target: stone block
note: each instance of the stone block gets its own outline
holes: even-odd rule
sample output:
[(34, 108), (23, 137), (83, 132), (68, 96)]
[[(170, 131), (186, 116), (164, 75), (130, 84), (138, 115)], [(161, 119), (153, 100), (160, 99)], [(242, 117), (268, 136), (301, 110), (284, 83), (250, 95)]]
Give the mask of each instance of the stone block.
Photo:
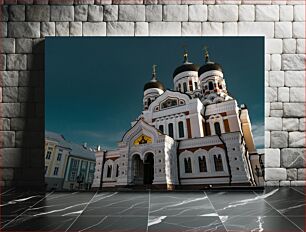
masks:
[(56, 32), (56, 29), (55, 22), (41, 22), (41, 37), (51, 36), (55, 36)]
[(251, 5), (240, 5), (239, 8), (239, 20), (240, 22), (245, 21), (255, 21), (255, 6)]
[(25, 130), (26, 128), (26, 119), (24, 118), (12, 118), (11, 121), (11, 129), (14, 130)]
[(289, 102), (289, 88), (287, 87), (279, 87), (278, 90), (278, 101), (285, 102)]
[(189, 21), (198, 21), (202, 22), (207, 20), (207, 6), (205, 5), (189, 5), (188, 12), (188, 17)]
[(271, 109), (274, 110), (282, 110), (283, 108), (283, 103), (281, 102), (275, 102), (271, 103)]
[(13, 38), (2, 38), (1, 40), (2, 46), (0, 46), (0, 52), (3, 53), (15, 53), (15, 39)]
[(120, 35), (133, 36), (134, 34), (134, 23), (132, 22), (108, 22), (107, 25), (106, 32), (108, 36), (116, 36)]
[(266, 117), (265, 120), (265, 129), (268, 130), (282, 130), (282, 120), (281, 118), (271, 117)]
[(293, 168), (291, 169), (287, 169), (287, 180), (297, 180), (297, 169)]
[(26, 39), (20, 38), (22, 39), (16, 39), (16, 53), (32, 53), (32, 48), (33, 42), (32, 44), (32, 39)]
[(277, 53), (281, 54), (282, 52), (282, 40), (280, 39), (267, 39), (265, 40), (266, 44), (266, 47), (265, 52), (268, 53), (272, 54)]
[(290, 102), (305, 102), (305, 88), (303, 87), (291, 87), (290, 90)]
[(22, 149), (18, 148), (2, 148), (0, 151), (2, 155), (2, 157), (1, 161), (2, 167), (23, 167), (24, 165), (24, 161), (25, 157), (23, 154), (23, 153)]
[(113, 0), (112, 3), (112, 4), (127, 5), (131, 5), (136, 4), (140, 5), (143, 4), (143, 0)]
[(136, 22), (135, 25), (135, 36), (148, 36), (149, 34), (149, 29), (148, 22)]
[(294, 8), (294, 14), (293, 12), (294, 17), (294, 21), (305, 21), (305, 5), (295, 5)]
[(143, 5), (119, 5), (119, 21), (145, 21), (145, 6)]
[(292, 38), (292, 23), (290, 22), (275, 22), (275, 37), (278, 38)]
[(40, 23), (38, 22), (9, 22), (8, 25), (8, 35), (9, 37), (26, 38), (39, 38), (40, 36)]
[(270, 64), (271, 63), (270, 59), (270, 55), (269, 54), (265, 54), (265, 70), (270, 70), (271, 69)]
[(265, 89), (265, 101), (268, 102), (273, 102), (277, 101), (277, 88), (267, 87)]
[(283, 148), (288, 147), (288, 132), (282, 131), (272, 131), (271, 134), (271, 148)]
[(293, 21), (293, 6), (289, 5), (284, 5), (280, 6), (280, 21)]
[(304, 71), (288, 71), (286, 72), (285, 73), (285, 86), (294, 87), (294, 86), (297, 87), (305, 86), (305, 78)]
[(256, 15), (256, 21), (279, 21), (279, 6), (277, 5), (256, 5), (255, 11)]
[(0, 81), (0, 86), (5, 87), (9, 87), (18, 86), (18, 71), (1, 71), (0, 74), (1, 78), (2, 77)]
[(285, 168), (266, 168), (265, 171), (265, 180), (268, 181), (273, 181), (286, 180), (287, 178), (287, 173)]
[(283, 39), (283, 53), (295, 53), (296, 51), (296, 40), (294, 39)]
[(265, 103), (265, 115), (267, 118), (270, 114), (270, 103)]
[(235, 22), (224, 22), (223, 25), (223, 34), (226, 35), (230, 36), (234, 36), (238, 34), (238, 24)]
[(152, 22), (155, 21), (157, 22), (162, 21), (162, 6), (160, 5), (147, 5), (145, 9), (145, 15), (146, 13), (145, 17), (146, 21)]
[(88, 10), (88, 21), (93, 21), (91, 22), (99, 21), (103, 21), (103, 6), (95, 5), (89, 5)]
[(271, 70), (281, 70), (281, 55), (279, 54), (272, 54), (271, 57), (271, 62), (270, 66)]
[(272, 87), (280, 87), (284, 86), (284, 72), (282, 71), (270, 71), (269, 74), (269, 85)]
[(269, 186), (275, 187), (280, 185), (281, 184), (279, 183), (283, 181), (268, 181), (267, 180), (264, 182), (264, 186), (270, 187)]
[(3, 131), (1, 132), (3, 137), (2, 136), (3, 140), (3, 147), (8, 148), (13, 148), (15, 145), (15, 132), (13, 131)]
[(265, 148), (269, 148), (270, 146), (270, 132), (269, 131), (265, 131)]
[(2, 103), (3, 111), (3, 117), (16, 117), (20, 116), (20, 103)]
[(100, 5), (108, 5), (112, 4), (112, 0), (95, 0), (95, 4)]
[(199, 22), (183, 22), (182, 25), (182, 36), (201, 36), (201, 23)]
[(95, 0), (74, 0), (74, 4), (77, 5), (93, 5), (95, 2)]
[(279, 168), (280, 166), (280, 150), (278, 149), (265, 149), (265, 168)]
[(8, 21), (9, 15), (8, 10), (9, 6), (7, 5), (1, 5), (0, 8), (0, 21)]
[(284, 117), (303, 117), (305, 116), (304, 107), (304, 103), (284, 103)]
[[(66, 22), (67, 21), (74, 21), (74, 8), (73, 6), (53, 5), (51, 7), (51, 21), (61, 22), (62, 21)], [(69, 33), (68, 34), (69, 36)]]
[(10, 125), (10, 119), (8, 118), (2, 118), (2, 120), (0, 120), (0, 130), (7, 131), (11, 130)]
[(158, 35), (165, 36), (180, 36), (181, 34), (181, 23), (179, 22), (150, 22), (149, 25), (149, 35), (154, 36), (160, 36)]
[(203, 22), (202, 25), (202, 34), (203, 36), (212, 35), (222, 35), (223, 33), (223, 25), (222, 23), (212, 22)]
[(290, 185), (290, 181), (281, 181), (279, 182), (281, 187), (289, 187)]
[(296, 46), (297, 53), (301, 53), (301, 54), (305, 53), (305, 39), (297, 39), (297, 48)]
[(7, 69), (10, 70), (26, 70), (27, 66), (27, 56), (22, 54), (8, 54), (7, 57)]
[(299, 130), (301, 131), (305, 131), (305, 121), (306, 119), (305, 118), (301, 118), (299, 121)]
[(282, 57), (282, 69), (285, 70), (304, 70), (305, 68), (305, 54), (283, 54)]
[(306, 181), (291, 181), (290, 184), (290, 186), (294, 187), (295, 186), (306, 186)]
[(265, 35), (268, 38), (273, 38), (274, 36), (274, 23), (272, 22), (239, 22), (238, 25), (238, 31), (240, 35), (257, 35), (261, 36)]
[(10, 21), (25, 21), (25, 6), (23, 5), (10, 5), (9, 8), (9, 17)]
[(82, 22), (70, 22), (70, 28), (69, 33), (70, 31), (70, 36), (82, 36)]
[(2, 88), (2, 101), (8, 103), (13, 102), (17, 102), (18, 96), (18, 87), (6, 87)]
[(301, 38), (305, 38), (305, 22), (293, 22), (292, 28), (292, 32), (293, 38), (297, 38), (297, 39)]
[(83, 25), (83, 36), (105, 36), (106, 34), (106, 23), (104, 22), (84, 22)]
[(118, 5), (105, 5), (104, 8), (104, 21), (117, 21), (118, 19)]
[(88, 13), (88, 5), (76, 5), (74, 8), (74, 20), (77, 21), (87, 21)]
[(299, 120), (295, 118), (283, 118), (283, 130), (286, 131), (294, 131), (298, 130), (299, 126)]
[(238, 6), (236, 5), (209, 5), (208, 8), (208, 20), (214, 22), (221, 22), (238, 21)]
[(7, 23), (5, 22), (0, 22), (0, 36), (3, 37), (7, 37), (8, 36), (7, 29)]
[(6, 70), (6, 55), (4, 54), (0, 54), (0, 70)]
[(69, 22), (56, 22), (55, 25), (55, 35), (58, 36), (69, 36)]
[(27, 5), (26, 10), (26, 20), (29, 21), (45, 22), (50, 21), (50, 6), (48, 5)]
[(305, 149), (301, 148), (285, 148), (281, 150), (281, 165), (286, 168), (304, 168), (305, 166)]
[(305, 133), (303, 132), (289, 132), (289, 146), (292, 147), (299, 147), (303, 148), (305, 145)]
[(270, 112), (270, 116), (273, 117), (282, 117), (283, 115), (283, 110), (271, 110)]
[(305, 180), (306, 178), (305, 179), (306, 175), (306, 169), (304, 168), (299, 168), (297, 171), (297, 179), (300, 180)]
[(165, 5), (163, 9), (163, 20), (166, 21), (188, 21), (188, 6), (186, 5)]

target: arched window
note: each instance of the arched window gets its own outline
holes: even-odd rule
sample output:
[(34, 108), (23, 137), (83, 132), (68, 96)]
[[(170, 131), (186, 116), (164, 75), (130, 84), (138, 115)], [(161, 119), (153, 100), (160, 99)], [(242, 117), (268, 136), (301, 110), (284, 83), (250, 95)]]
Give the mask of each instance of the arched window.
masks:
[(168, 135), (171, 137), (173, 137), (173, 123), (169, 123), (168, 126)]
[(184, 161), (185, 173), (192, 173), (192, 168), (191, 159), (189, 156), (188, 158), (184, 158)]
[(185, 81), (183, 84), (183, 92), (187, 92), (187, 85)]
[(208, 82), (208, 84), (209, 90), (213, 90), (214, 88), (213, 82), (209, 81), (211, 82)]
[(148, 106), (152, 103), (151, 98), (149, 98), (148, 101)]
[(164, 130), (164, 126), (163, 125), (159, 125), (159, 129), (163, 134)]
[(214, 125), (216, 135), (221, 135), (221, 130), (220, 123), (219, 122), (215, 122)]
[(223, 169), (222, 158), (220, 154), (218, 155), (214, 155), (214, 159), (215, 171), (223, 171)]
[(112, 173), (112, 165), (108, 165), (107, 168), (107, 178), (110, 178)]
[(116, 168), (116, 177), (120, 176), (119, 175), (119, 165), (117, 163)]
[(181, 84), (179, 82), (178, 87), (178, 91), (182, 92), (181, 91)]
[(183, 138), (184, 136), (184, 125), (182, 121), (181, 120), (178, 124), (179, 134), (179, 138)]
[(193, 91), (193, 87), (192, 80), (189, 80), (189, 90), (192, 91)]
[(195, 82), (194, 81), (195, 89), (198, 89), (198, 84), (199, 83)]
[(198, 159), (199, 165), (199, 171), (202, 172), (207, 172), (207, 169), (206, 160), (205, 156), (200, 157), (199, 155)]

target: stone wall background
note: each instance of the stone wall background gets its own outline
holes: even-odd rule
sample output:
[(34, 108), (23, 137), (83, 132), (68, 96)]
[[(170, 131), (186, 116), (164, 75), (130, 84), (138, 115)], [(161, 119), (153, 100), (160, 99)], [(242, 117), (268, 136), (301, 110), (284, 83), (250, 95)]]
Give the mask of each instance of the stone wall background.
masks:
[(1, 132), (0, 169), (1, 179), (0, 186), (17, 186), (38, 187), (43, 186), (44, 172), (44, 46), (44, 36), (157, 36), (162, 35), (187, 36), (266, 35), (266, 52), (265, 98), (266, 120), (265, 124), (266, 168), (266, 185), (305, 185), (305, 4), (304, 0), (112, 0), (1, 0), (0, 23), (1, 38), (0, 43), (0, 109), (1, 115), (0, 126)]

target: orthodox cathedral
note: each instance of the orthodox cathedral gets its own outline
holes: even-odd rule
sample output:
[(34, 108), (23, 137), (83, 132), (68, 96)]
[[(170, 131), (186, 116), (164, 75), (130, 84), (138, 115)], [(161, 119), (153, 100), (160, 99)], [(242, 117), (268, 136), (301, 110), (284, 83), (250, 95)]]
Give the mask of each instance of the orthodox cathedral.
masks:
[(248, 110), (245, 105), (238, 105), (237, 101), (228, 93), (221, 65), (210, 60), (207, 49), (204, 56), (206, 62), (201, 66), (189, 62), (187, 52), (184, 53), (184, 63), (173, 71), (173, 90), (166, 90), (163, 84), (157, 79), (156, 66), (153, 65), (152, 79), (144, 85), (143, 110), (137, 121), (131, 122), (131, 127), (123, 136), (116, 149), (104, 151), (97, 149), (96, 154), (96, 166), (92, 188), (96, 189), (113, 188), (146, 188), (171, 190), (178, 189), (201, 189), (219, 186), (257, 186), (264, 175), (262, 158), (257, 152), (254, 142)]

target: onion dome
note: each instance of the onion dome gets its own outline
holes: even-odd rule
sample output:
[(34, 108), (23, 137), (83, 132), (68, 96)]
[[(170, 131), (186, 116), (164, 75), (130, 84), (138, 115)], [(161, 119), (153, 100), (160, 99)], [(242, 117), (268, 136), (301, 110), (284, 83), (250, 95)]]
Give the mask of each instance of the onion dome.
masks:
[(162, 90), (165, 91), (165, 87), (164, 86), (161, 82), (156, 79), (156, 65), (153, 65), (152, 79), (147, 83), (144, 86), (144, 91), (151, 88), (157, 88)]
[(201, 74), (202, 74), (208, 71), (215, 70), (222, 72), (222, 68), (220, 64), (216, 63), (213, 62), (209, 60), (209, 54), (207, 50), (207, 49), (206, 47), (205, 54), (205, 63), (206, 61), (205, 65), (201, 66), (198, 72), (198, 75), (201, 76)]
[(180, 66), (176, 68), (173, 74), (173, 78), (180, 73), (187, 71), (196, 71), (196, 73), (199, 69), (199, 66), (195, 64), (188, 62), (188, 55), (186, 51), (185, 50), (184, 57), (184, 61), (183, 65)]

